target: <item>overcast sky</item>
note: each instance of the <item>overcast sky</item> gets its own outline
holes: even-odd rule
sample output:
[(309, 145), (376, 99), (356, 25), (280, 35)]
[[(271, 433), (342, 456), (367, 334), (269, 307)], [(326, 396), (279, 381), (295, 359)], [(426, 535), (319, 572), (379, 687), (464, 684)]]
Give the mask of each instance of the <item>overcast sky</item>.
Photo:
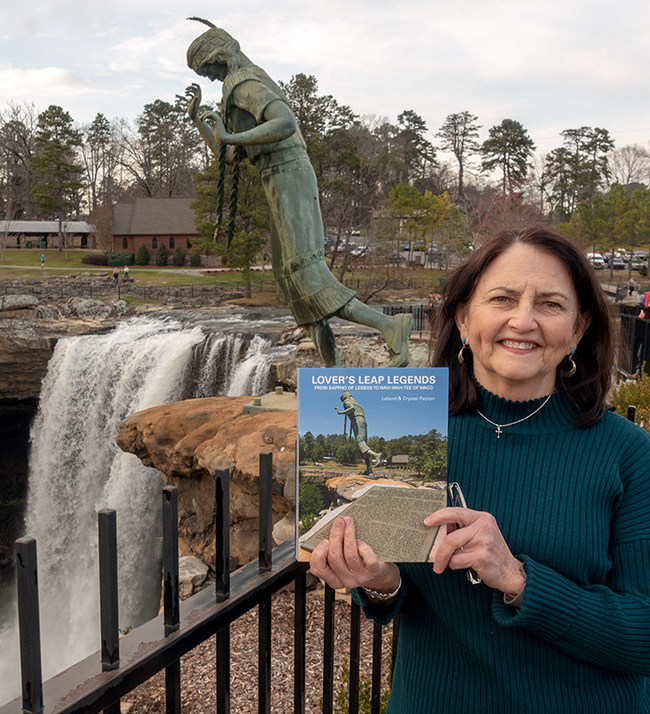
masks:
[[(650, 148), (650, 2), (643, 0), (414, 0), (242, 0), (238, 2), (161, 0), (36, 0), (17, 2), (3, 1), (0, 11), (0, 110), (10, 102), (33, 102), (39, 111), (54, 103), (64, 107), (78, 124), (89, 123), (99, 111), (109, 118), (135, 119), (145, 104), (160, 99), (170, 101), (197, 77), (186, 67), (185, 52), (190, 42), (207, 27), (185, 20), (188, 15), (202, 16), (229, 31), (241, 44), (243, 51), (275, 79), (286, 81), (299, 72), (317, 76), (320, 94), (329, 94), (359, 114), (394, 121), (403, 110), (412, 109), (426, 121), (431, 140), (448, 114), (467, 110), (479, 117), (481, 141), (490, 127), (509, 117), (524, 124), (541, 155), (561, 144), (561, 130), (587, 126), (608, 128), (618, 148), (631, 143)], [(219, 100), (222, 88), (201, 78), (205, 100)]]

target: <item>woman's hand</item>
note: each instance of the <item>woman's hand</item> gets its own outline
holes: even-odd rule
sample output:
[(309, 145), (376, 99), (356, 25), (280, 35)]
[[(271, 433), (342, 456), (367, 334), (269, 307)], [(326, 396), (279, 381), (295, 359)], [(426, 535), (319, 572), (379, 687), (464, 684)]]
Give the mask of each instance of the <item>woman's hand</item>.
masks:
[(322, 541), (312, 552), (310, 568), (313, 574), (323, 579), (332, 587), (336, 589), (345, 588), (368, 587), (379, 592), (390, 593), (397, 589), (400, 582), (399, 570), (395, 564), (380, 562), (370, 547), (363, 541), (357, 540), (353, 518), (336, 518), (331, 526), (329, 541)]
[(485, 584), (510, 596), (515, 596), (524, 589), (525, 581), (521, 571), (522, 564), (510, 551), (494, 517), (490, 514), (465, 508), (450, 507), (441, 509), (430, 515), (424, 520), (424, 524), (429, 527), (447, 524), (448, 531), (435, 554), (434, 571), (440, 575), (448, 566), (452, 569), (472, 569), (479, 575)]

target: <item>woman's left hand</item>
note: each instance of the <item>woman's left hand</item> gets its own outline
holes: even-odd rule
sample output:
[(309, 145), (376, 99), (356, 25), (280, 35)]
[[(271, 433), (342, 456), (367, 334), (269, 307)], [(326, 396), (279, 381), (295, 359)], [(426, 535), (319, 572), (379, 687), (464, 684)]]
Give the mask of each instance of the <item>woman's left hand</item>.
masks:
[(490, 513), (477, 511), (465, 508), (447, 507), (433, 513), (424, 520), (424, 524), (429, 527), (447, 524), (447, 533), (437, 550), (433, 570), (440, 575), (448, 566), (452, 569), (473, 569), (485, 584), (510, 596), (515, 596), (523, 589), (525, 582), (521, 569), (522, 564), (511, 552), (500, 530), (495, 518)]

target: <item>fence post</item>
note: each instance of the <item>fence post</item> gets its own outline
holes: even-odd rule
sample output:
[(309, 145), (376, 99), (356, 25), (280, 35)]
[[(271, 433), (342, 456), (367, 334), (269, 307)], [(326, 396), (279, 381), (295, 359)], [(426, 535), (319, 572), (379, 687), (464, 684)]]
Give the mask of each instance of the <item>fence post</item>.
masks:
[(259, 456), (259, 566), (261, 572), (269, 571), (272, 567), (272, 457), (272, 452), (262, 452)]
[[(259, 573), (267, 572), (272, 569), (272, 452), (262, 452), (259, 457)], [(259, 603), (258, 637), (258, 714), (270, 714), (271, 706), (271, 599), (269, 595)]]
[(305, 685), (306, 667), (306, 572), (302, 572), (294, 581), (295, 590), (294, 597), (294, 714), (304, 714), (306, 693)]
[(324, 653), (323, 662), (323, 714), (333, 714), (333, 690), (334, 668), (334, 618), (335, 590), (330, 586), (326, 584), (324, 591), (324, 642), (323, 649)]
[[(163, 593), (164, 615), (164, 633), (166, 637), (179, 629), (180, 617), (179, 575), (178, 554), (178, 490), (173, 486), (168, 485), (163, 488), (162, 497), (163, 519)], [(165, 668), (166, 714), (181, 714), (180, 659)]]
[(215, 550), (216, 560), (215, 567), (216, 581), (215, 586), (217, 602), (222, 602), (228, 598), (230, 593), (230, 579), (229, 550), (230, 541), (229, 488), (229, 469), (220, 469), (215, 472)]
[(381, 692), (382, 647), (382, 626), (373, 622), (372, 660), (373, 664), (372, 669), (371, 700), (371, 714), (380, 714)]
[[(98, 513), (99, 567), (100, 591), (101, 654), (102, 672), (112, 671), (119, 668), (119, 633), (118, 600), (116, 511), (112, 509), (102, 509)], [(120, 704), (119, 699), (104, 709), (104, 714), (120, 714)]]
[[(230, 534), (229, 495), (229, 469), (223, 469), (215, 471), (215, 569), (216, 579), (215, 590), (216, 602), (224, 602), (230, 596), (229, 551)], [(226, 626), (216, 632), (216, 655), (217, 675), (216, 708), (217, 714), (230, 714), (230, 627)]]
[(41, 663), (39, 610), (37, 572), (37, 559), (36, 540), (30, 537), (25, 537), (15, 540), (17, 568), (18, 611), (19, 619), (23, 714), (37, 714), (43, 711), (42, 667)]

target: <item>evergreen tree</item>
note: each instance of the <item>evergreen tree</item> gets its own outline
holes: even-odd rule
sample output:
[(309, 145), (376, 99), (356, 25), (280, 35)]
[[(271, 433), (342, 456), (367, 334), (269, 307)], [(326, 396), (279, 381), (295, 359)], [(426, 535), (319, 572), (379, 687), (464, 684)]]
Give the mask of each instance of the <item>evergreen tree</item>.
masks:
[(182, 250), (179, 245), (175, 250), (172, 257), (172, 264), (177, 267), (181, 267), (185, 265), (185, 256)]
[(457, 194), (460, 199), (464, 196), (464, 173), (468, 160), (468, 156), (479, 151), (480, 147), (477, 141), (478, 130), (482, 127), (476, 123), (479, 118), (467, 111), (448, 115), (436, 136), (442, 139), (440, 148), (444, 151), (448, 151), (453, 153), (458, 163), (458, 185)]
[(71, 212), (79, 209), (82, 167), (77, 161), (77, 152), (81, 142), (81, 133), (74, 128), (71, 116), (59, 106), (53, 105), (39, 115), (35, 140), (35, 152), (32, 163), (39, 182), (33, 187), (33, 196), (41, 216), (49, 218), (57, 218), (59, 223), (59, 251), (66, 247), (61, 223)]
[(155, 261), (156, 266), (168, 266), (168, 250), (165, 244), (161, 242), (158, 247), (156, 254)]
[(567, 220), (571, 217), (581, 200), (591, 204), (599, 187), (605, 185), (609, 178), (608, 154), (613, 150), (614, 143), (607, 130), (599, 128), (581, 127), (562, 131), (563, 145), (549, 152), (546, 158), (546, 168), (551, 186), (551, 200), (554, 213), (560, 219)]
[(505, 119), (498, 125), (489, 128), (489, 138), (481, 145), (481, 152), (483, 156), (482, 167), (484, 171), (500, 170), (502, 175), (502, 195), (504, 196), (518, 188), (526, 177), (530, 160), (535, 147), (534, 143), (521, 123), (511, 119)]
[(143, 242), (138, 248), (136, 252), (135, 263), (137, 265), (149, 265), (150, 261), (150, 254), (148, 248)]

